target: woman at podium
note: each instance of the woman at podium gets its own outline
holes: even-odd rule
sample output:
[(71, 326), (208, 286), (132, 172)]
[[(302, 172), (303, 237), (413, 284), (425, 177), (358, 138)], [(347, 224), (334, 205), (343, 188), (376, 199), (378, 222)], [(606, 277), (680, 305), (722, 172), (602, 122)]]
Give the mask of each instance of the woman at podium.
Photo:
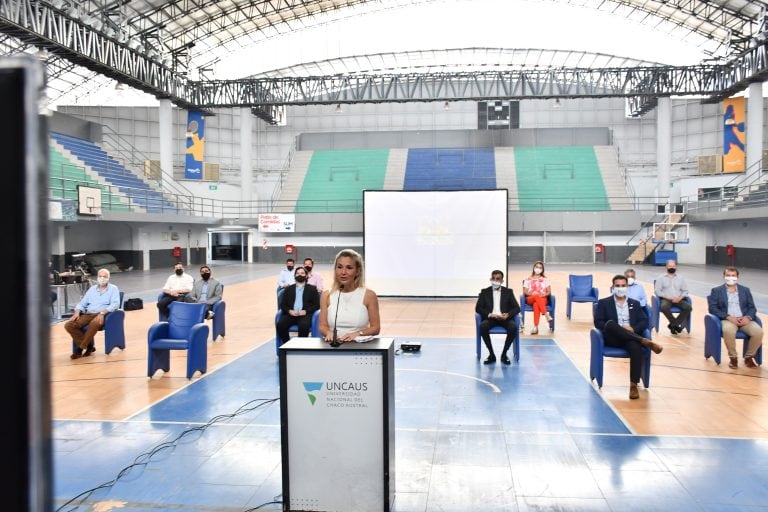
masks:
[(380, 321), (378, 299), (375, 291), (365, 288), (363, 259), (360, 254), (351, 249), (344, 249), (338, 253), (335, 259), (333, 284), (330, 290), (324, 290), (321, 299), (320, 322), (319, 331), (326, 341), (335, 344), (362, 340), (380, 333)]

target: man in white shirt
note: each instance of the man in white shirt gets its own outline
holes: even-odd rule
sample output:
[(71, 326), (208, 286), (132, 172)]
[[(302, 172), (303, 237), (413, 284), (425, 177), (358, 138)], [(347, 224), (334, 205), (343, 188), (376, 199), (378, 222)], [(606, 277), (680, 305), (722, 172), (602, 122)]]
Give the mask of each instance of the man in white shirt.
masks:
[(314, 262), (312, 258), (305, 258), (303, 263), (308, 277), (307, 283), (317, 287), (318, 293), (322, 294), (324, 288), (324, 284), (322, 276), (318, 273), (313, 273)]
[[(670, 331), (673, 335), (679, 334), (683, 329), (692, 310), (690, 303), (684, 300), (688, 295), (688, 289), (687, 284), (683, 278), (676, 273), (677, 264), (675, 260), (668, 260), (666, 263), (666, 273), (658, 277), (655, 283), (655, 294), (660, 300), (660, 309), (669, 322), (668, 327)], [(671, 310), (674, 305), (681, 310), (676, 318)]]
[(170, 303), (179, 300), (184, 300), (185, 296), (193, 289), (194, 284), (194, 280), (192, 276), (185, 273), (183, 265), (179, 262), (174, 265), (174, 273), (169, 276), (162, 290), (163, 295), (158, 301), (157, 306), (163, 319), (167, 319), (169, 315), (169, 307)]

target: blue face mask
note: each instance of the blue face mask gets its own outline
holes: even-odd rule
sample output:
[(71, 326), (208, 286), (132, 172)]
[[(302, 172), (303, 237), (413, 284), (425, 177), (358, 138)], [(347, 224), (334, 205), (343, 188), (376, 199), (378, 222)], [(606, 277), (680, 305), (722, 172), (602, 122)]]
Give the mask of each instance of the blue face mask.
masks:
[(492, 284), (493, 289), (497, 289), (501, 287), (502, 283), (503, 282), (497, 281), (491, 281), (491, 286)]
[(621, 298), (626, 297), (627, 293), (627, 287), (614, 287), (613, 290), (615, 296)]

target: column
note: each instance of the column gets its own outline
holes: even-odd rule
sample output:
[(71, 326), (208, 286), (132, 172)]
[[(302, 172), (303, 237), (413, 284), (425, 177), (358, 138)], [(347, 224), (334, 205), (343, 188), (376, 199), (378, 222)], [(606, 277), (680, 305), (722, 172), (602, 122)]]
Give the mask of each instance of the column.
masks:
[(671, 154), (671, 101), (669, 97), (658, 97), (657, 114), (657, 176), (657, 196), (660, 204), (668, 202), (670, 190)]
[(762, 157), (763, 143), (763, 108), (762, 83), (759, 82), (750, 84), (748, 90), (746, 129), (746, 164), (747, 176), (753, 173), (757, 170)]
[[(240, 130), (241, 188), (241, 201), (245, 202), (249, 204), (256, 199), (252, 191), (252, 186), (253, 178), (251, 161), (252, 149), (252, 133), (253, 117), (249, 108), (240, 108), (240, 115), (241, 121)], [(242, 217), (252, 217), (259, 212), (249, 210), (242, 210), (248, 212)]]
[(160, 155), (160, 163), (162, 171), (172, 178), (173, 174), (173, 129), (172, 104), (170, 100), (166, 99), (161, 99), (159, 109), (159, 133)]

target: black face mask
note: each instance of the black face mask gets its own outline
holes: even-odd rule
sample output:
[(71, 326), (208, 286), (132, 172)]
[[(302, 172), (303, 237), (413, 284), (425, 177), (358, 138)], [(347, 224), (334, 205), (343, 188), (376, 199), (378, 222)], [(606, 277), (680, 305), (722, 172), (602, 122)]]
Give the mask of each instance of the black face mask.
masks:
[(305, 266), (305, 268), (308, 273), (311, 272), (313, 267), (311, 266)]
[(183, 269), (176, 269), (175, 272), (176, 275), (179, 276), (183, 275), (184, 271)]
[(201, 278), (205, 281), (206, 281), (210, 278), (211, 274), (207, 272), (203, 272), (205, 273), (201, 273)]
[(295, 276), (295, 281), (298, 283), (302, 283), (306, 281), (306, 276), (302, 275), (299, 275)]
[(671, 274), (674, 274), (676, 272), (676, 268), (670, 268), (666, 270), (668, 271), (667, 272)]
[(294, 267), (293, 265), (287, 265), (287, 270), (291, 271), (295, 268)]

